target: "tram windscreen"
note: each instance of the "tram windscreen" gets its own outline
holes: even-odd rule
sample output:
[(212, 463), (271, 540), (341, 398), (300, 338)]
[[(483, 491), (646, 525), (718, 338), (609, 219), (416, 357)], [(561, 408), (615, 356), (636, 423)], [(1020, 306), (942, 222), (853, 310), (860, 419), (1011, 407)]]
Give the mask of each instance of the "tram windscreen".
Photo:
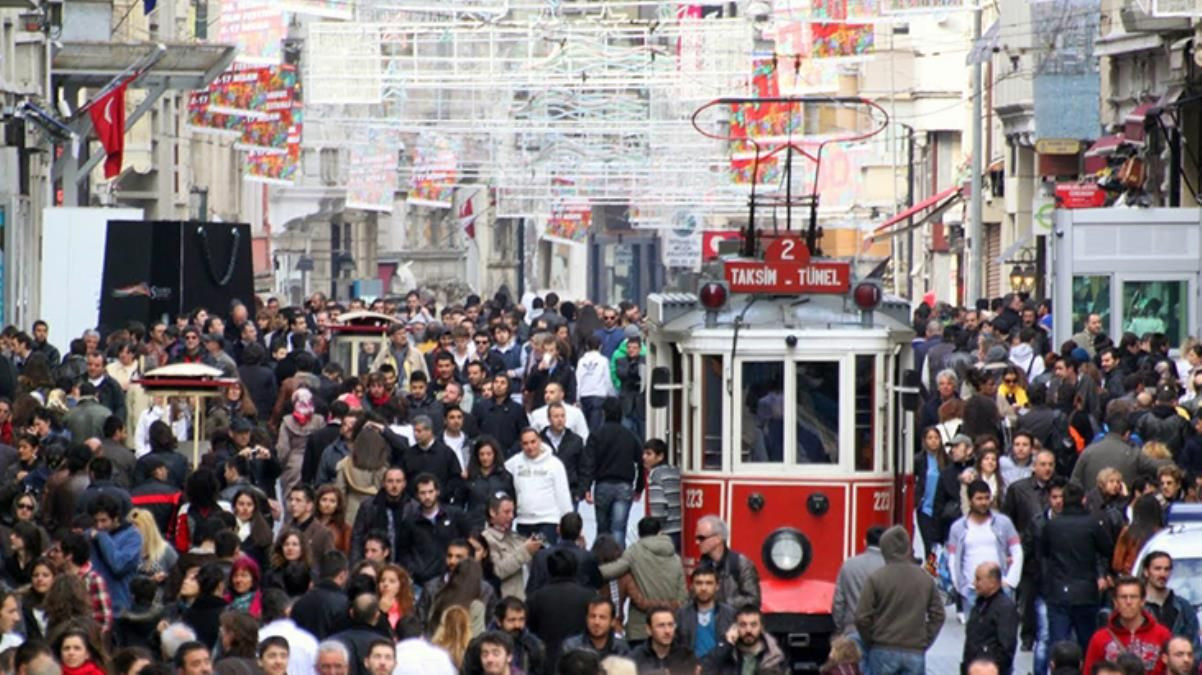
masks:
[(784, 450), (785, 445), (784, 430), (786, 406), (784, 384), (784, 366), (781, 361), (769, 362), (743, 362), (741, 370), (743, 395), (741, 435), (740, 444), (743, 462), (766, 463), (782, 463), (785, 457)]
[(795, 362), (795, 392), (797, 463), (802, 464), (825, 463), (837, 463), (839, 459), (839, 388), (840, 368), (838, 362), (829, 361)]

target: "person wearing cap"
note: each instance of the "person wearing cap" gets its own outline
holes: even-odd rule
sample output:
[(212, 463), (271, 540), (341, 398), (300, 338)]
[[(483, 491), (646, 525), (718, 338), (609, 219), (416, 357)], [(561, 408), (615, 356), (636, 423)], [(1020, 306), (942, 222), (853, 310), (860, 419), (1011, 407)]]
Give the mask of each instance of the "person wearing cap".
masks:
[(166, 462), (154, 452), (139, 460), (146, 473), (146, 478), (134, 486), (130, 493), (131, 505), (135, 508), (145, 509), (151, 513), (161, 532), (166, 533), (170, 532), (175, 521), (180, 504), (183, 498), (183, 494), (179, 487), (168, 481), (168, 468)]
[(952, 524), (963, 515), (961, 504), (961, 493), (977, 476), (974, 464), (972, 439), (964, 434), (956, 434), (947, 445), (948, 453), (947, 464), (941, 472), (934, 500), (934, 513), (939, 523), (942, 539), (946, 539), (947, 534)]
[(424, 320), (416, 317), (407, 324), (401, 323), (393, 324), (390, 329), (388, 346), (379, 353), (371, 367), (372, 371), (377, 371), (385, 364), (390, 364), (398, 375), (398, 386), (408, 392), (409, 380), (412, 373), (419, 370), (429, 375), (425, 360), (416, 346), (411, 342), (408, 330), (409, 326), (420, 326), (424, 328)]
[(218, 333), (209, 333), (204, 336), (204, 343), (205, 355), (203, 359), (203, 364), (222, 370), (222, 377), (229, 378), (238, 378), (238, 369), (237, 364), (233, 359), (224, 349), (224, 337)]

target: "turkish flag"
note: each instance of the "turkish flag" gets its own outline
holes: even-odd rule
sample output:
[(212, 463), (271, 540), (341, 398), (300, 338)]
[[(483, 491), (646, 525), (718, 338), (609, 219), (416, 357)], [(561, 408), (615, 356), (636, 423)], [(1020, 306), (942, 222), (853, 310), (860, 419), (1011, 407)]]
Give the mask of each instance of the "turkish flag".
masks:
[(88, 110), (97, 135), (107, 154), (104, 166), (104, 174), (106, 179), (114, 178), (120, 173), (123, 161), (125, 129), (125, 93), (128, 81), (122, 83), (96, 101)]
[(466, 236), (470, 239), (475, 239), (476, 234), (475, 229), (475, 224), (476, 216), (473, 209), (472, 203), (472, 199), (468, 198), (460, 209), (459, 216), (460, 223)]

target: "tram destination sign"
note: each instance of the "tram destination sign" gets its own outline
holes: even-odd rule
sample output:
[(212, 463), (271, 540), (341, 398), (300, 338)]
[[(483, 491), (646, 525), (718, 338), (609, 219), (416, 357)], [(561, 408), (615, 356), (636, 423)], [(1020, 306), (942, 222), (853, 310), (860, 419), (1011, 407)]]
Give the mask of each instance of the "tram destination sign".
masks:
[(845, 293), (850, 289), (850, 263), (838, 261), (812, 261), (807, 247), (800, 237), (793, 235), (786, 235), (772, 239), (765, 249), (764, 260), (737, 259), (725, 261), (725, 277), (732, 292), (756, 294)]

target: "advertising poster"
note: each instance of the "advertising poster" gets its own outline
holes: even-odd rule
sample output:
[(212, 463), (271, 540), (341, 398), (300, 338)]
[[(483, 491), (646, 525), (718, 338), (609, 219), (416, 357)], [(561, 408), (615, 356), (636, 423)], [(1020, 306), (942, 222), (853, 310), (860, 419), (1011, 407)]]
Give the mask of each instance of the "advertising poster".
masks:
[[(759, 146), (759, 153), (761, 157), (774, 147), (787, 142), (792, 134), (804, 133), (803, 110), (801, 104), (760, 103), (756, 104), (735, 104), (731, 106), (731, 136), (737, 139), (753, 139)], [(732, 181), (739, 185), (751, 185), (755, 171), (756, 144), (742, 140), (734, 140), (730, 146)], [(773, 59), (758, 59), (753, 62), (752, 97), (769, 98), (780, 96), (775, 67)], [(780, 164), (777, 157), (761, 160), (754, 182), (761, 184), (777, 182), (780, 177)]]
[(236, 116), (213, 112), (209, 106), (209, 90), (203, 91), (194, 91), (190, 93), (188, 105), (188, 125), (194, 131), (202, 133), (211, 133), (236, 137), (242, 134), (244, 119)]
[(301, 124), (296, 124), (289, 130), (287, 146), (287, 151), (283, 153), (251, 151), (246, 153), (244, 164), (244, 178), (249, 181), (283, 185), (294, 185), (300, 166), (301, 142)]
[(221, 0), (216, 35), (216, 43), (236, 45), (239, 62), (270, 65), (280, 63), (282, 56), (282, 42), (286, 34), (286, 24), (284, 8), (277, 0)]
[(872, 52), (874, 44), (874, 26), (869, 24), (835, 23), (816, 23), (810, 25), (812, 43), (811, 48), (811, 56), (816, 59), (858, 57), (864, 56)]
[(425, 206), (435, 208), (450, 208), (452, 204), (454, 187), (458, 177), (458, 152), (457, 141), (443, 135), (428, 132), (422, 134), (419, 138), (413, 154), (413, 169), (406, 203), (418, 206)]
[(392, 212), (398, 185), (398, 161), (399, 139), (395, 131), (380, 129), (368, 129), (362, 141), (351, 147), (346, 203), (346, 207), (381, 212)]
[(592, 207), (585, 201), (576, 197), (555, 202), (552, 206), (545, 230), (545, 237), (581, 244), (587, 241), (592, 219)]

